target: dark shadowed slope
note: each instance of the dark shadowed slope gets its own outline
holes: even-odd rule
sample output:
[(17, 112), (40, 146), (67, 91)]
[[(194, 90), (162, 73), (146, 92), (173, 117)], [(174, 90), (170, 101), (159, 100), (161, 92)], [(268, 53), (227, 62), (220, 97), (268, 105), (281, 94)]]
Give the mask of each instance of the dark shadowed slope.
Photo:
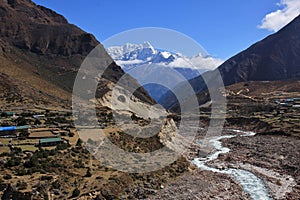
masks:
[[(300, 16), (299, 16), (279, 31), (256, 43), (247, 49), (231, 58), (225, 62), (214, 71), (205, 73), (204, 76), (213, 81), (217, 70), (219, 71), (223, 79), (225, 86), (241, 82), (250, 81), (273, 81), (277, 80), (300, 79)], [(189, 81), (196, 93), (204, 92), (207, 88), (201, 75)], [(167, 93), (159, 102), (167, 108), (178, 107), (176, 101), (171, 93)], [(175, 91), (180, 91), (181, 89), (187, 83), (183, 83), (178, 85)]]

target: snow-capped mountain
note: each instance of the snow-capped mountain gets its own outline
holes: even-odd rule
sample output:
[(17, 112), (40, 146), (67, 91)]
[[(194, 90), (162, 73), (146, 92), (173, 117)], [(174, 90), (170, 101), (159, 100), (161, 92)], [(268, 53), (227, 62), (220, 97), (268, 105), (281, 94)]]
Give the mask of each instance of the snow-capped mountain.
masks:
[[(144, 65), (158, 66), (162, 69), (161, 67), (168, 68), (171, 70), (175, 70), (181, 74), (184, 78), (188, 80), (198, 76), (204, 72), (209, 70), (213, 70), (223, 63), (222, 59), (218, 59), (208, 56), (204, 56), (200, 54), (194, 56), (188, 57), (180, 53), (174, 53), (166, 50), (162, 50), (154, 48), (149, 42), (145, 42), (142, 44), (134, 44), (128, 43), (122, 46), (112, 46), (107, 49), (108, 54), (112, 57), (117, 64), (122, 67), (125, 72), (131, 74), (135, 78), (141, 83), (144, 82), (140, 79), (142, 78), (141, 72), (136, 72), (137, 67)], [(153, 93), (153, 85), (149, 92), (152, 97), (157, 101), (161, 94), (164, 90), (160, 88)], [(171, 78), (167, 86), (172, 87), (179, 83), (177, 81)], [(144, 88), (147, 90), (147, 87)]]
[(221, 59), (217, 59), (209, 56), (202, 56), (199, 52), (199, 54), (191, 57), (187, 57), (180, 53), (173, 53), (165, 50), (161, 50), (155, 49), (149, 42), (145, 42), (142, 44), (134, 44), (128, 43), (123, 46), (113, 46), (106, 49), (108, 53), (116, 62), (116, 63), (122, 67), (124, 71), (128, 72), (131, 69), (140, 65), (146, 64), (150, 64), (154, 63), (164, 65), (165, 67), (178, 68), (188, 68), (194, 70), (200, 70), (200, 72), (206, 71), (208, 70), (212, 70), (219, 66), (223, 62)]

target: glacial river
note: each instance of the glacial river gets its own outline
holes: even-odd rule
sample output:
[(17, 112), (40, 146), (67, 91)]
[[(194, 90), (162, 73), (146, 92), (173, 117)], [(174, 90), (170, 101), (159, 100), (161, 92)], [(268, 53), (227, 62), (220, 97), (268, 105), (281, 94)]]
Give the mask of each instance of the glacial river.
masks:
[[(204, 158), (196, 158), (191, 162), (193, 163), (201, 169), (215, 172), (228, 174), (234, 177), (240, 184), (243, 188), (245, 192), (249, 194), (253, 200), (270, 200), (272, 199), (269, 193), (268, 189), (265, 185), (262, 179), (258, 178), (256, 175), (249, 171), (243, 170), (241, 169), (229, 168), (222, 170), (208, 166), (205, 164), (208, 162), (214, 160), (218, 158), (219, 154), (223, 154), (227, 153), (231, 150), (230, 149), (222, 146), (222, 143), (219, 141), (226, 138), (232, 138), (237, 136), (235, 135), (224, 135), (226, 136), (222, 136), (211, 138), (208, 142), (212, 144), (216, 150), (215, 152), (211, 154)], [(241, 136), (245, 137), (249, 136), (253, 136), (256, 134), (252, 132), (244, 132), (236, 130), (233, 130), (238, 133), (242, 133), (243, 134)]]

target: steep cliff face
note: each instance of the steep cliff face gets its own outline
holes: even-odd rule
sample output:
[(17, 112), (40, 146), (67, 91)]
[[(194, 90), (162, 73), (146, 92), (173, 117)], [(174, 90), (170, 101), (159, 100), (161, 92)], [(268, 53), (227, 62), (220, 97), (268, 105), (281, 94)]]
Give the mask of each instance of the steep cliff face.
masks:
[(1, 39), (2, 39), (23, 50), (28, 50), (31, 52), (41, 55), (49, 55), (72, 56), (77, 54), (84, 56), (88, 54), (95, 46), (99, 44), (93, 35), (86, 33), (75, 26), (68, 23), (64, 17), (45, 7), (35, 5), (32, 1), (18, 0), (0, 1), (0, 19), (1, 17), (0, 26), (1, 26), (0, 33)]
[[(2, 0), (0, 4), (0, 73), (7, 75), (19, 88), (25, 85), (29, 86), (22, 89), (24, 94), (30, 93), (32, 97), (38, 97), (40, 93), (44, 94), (46, 100), (49, 95), (55, 98), (47, 100), (53, 102), (53, 99), (59, 99), (59, 101), (67, 102), (71, 100), (71, 94), (75, 78), (79, 68), (88, 54), (96, 47), (104, 60), (110, 63), (102, 78), (99, 82), (99, 90), (97, 94), (100, 97), (109, 90), (106, 86), (111, 82), (116, 83), (124, 74), (123, 70), (117, 66), (94, 36), (69, 23), (64, 17), (49, 9), (38, 5), (29, 0)], [(145, 90), (141, 88), (135, 79), (129, 77), (125, 87), (140, 87), (134, 94), (143, 101), (150, 103), (154, 103)]]

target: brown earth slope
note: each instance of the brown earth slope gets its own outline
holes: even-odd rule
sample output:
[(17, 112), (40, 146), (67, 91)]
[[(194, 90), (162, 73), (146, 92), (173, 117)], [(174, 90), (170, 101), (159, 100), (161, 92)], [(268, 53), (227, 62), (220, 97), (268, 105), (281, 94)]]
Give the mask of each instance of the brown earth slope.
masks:
[[(47, 8), (37, 5), (30, 1), (25, 0), (0, 1), (0, 72), (3, 76), (7, 76), (10, 80), (27, 98), (36, 103), (43, 101), (62, 103), (67, 103), (70, 99), (70, 95), (77, 72), (84, 59), (97, 45), (101, 54), (110, 64), (103, 80), (98, 84), (104, 87), (109, 82), (115, 82), (125, 74), (121, 68), (114, 63), (93, 35), (85, 32), (74, 25), (68, 23), (64, 17)], [(136, 93), (137, 97), (144, 101), (153, 103), (153, 101), (144, 89), (140, 88)], [(138, 87), (138, 82), (130, 77), (127, 83), (127, 87)]]

